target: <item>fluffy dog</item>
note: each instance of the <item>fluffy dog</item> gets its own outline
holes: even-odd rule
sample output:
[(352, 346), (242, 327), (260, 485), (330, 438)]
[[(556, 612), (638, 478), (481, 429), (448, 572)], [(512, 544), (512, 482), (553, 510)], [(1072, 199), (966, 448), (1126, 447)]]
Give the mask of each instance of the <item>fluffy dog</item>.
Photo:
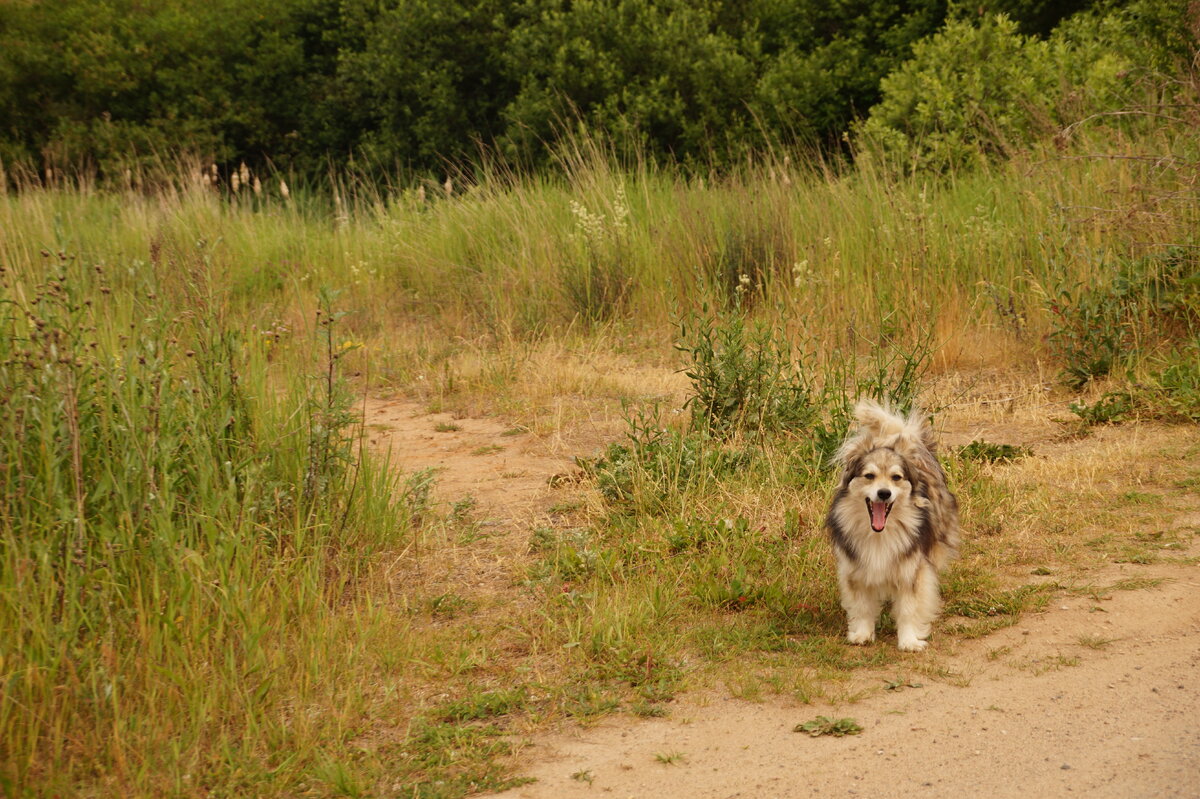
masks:
[(837, 564), (841, 602), (848, 615), (847, 639), (856, 645), (873, 641), (883, 602), (890, 599), (901, 651), (923, 651), (940, 604), (938, 572), (956, 555), (960, 540), (957, 500), (948, 489), (944, 473), (936, 457), (932, 429), (916, 409), (905, 418), (870, 400), (861, 400), (854, 409), (859, 428), (842, 444), (835, 458), (843, 470), (827, 519)]

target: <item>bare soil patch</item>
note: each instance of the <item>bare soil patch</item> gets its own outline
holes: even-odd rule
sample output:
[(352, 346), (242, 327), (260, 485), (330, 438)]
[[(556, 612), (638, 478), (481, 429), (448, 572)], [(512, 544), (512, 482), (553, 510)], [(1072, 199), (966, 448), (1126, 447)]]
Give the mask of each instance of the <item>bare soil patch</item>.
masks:
[(436, 476), (435, 495), (441, 502), (454, 503), (471, 498), (476, 502), (477, 514), (489, 522), (510, 526), (546, 510), (546, 500), (554, 493), (549, 483), (554, 475), (571, 473), (573, 461), (567, 456), (553, 451), (525, 428), (492, 418), (464, 417), (449, 413), (428, 413), (422, 403), (401, 399), (368, 399), (363, 407), (370, 444), (387, 453), (393, 466), (409, 473), (432, 468)]

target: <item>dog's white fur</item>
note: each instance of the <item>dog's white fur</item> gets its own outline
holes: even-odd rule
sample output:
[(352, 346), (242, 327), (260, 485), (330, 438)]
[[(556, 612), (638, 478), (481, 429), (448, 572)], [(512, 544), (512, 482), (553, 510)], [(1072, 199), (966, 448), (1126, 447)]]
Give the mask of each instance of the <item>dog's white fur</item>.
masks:
[(827, 519), (836, 559), (842, 604), (848, 615), (847, 640), (858, 645), (875, 640), (875, 628), (884, 602), (891, 600), (900, 650), (923, 651), (940, 606), (938, 572), (956, 555), (960, 540), (956, 497), (947, 488), (945, 475), (936, 456), (932, 430), (922, 414), (914, 409), (906, 418), (871, 400), (860, 400), (854, 411), (859, 427), (844, 441), (835, 458), (843, 471)]

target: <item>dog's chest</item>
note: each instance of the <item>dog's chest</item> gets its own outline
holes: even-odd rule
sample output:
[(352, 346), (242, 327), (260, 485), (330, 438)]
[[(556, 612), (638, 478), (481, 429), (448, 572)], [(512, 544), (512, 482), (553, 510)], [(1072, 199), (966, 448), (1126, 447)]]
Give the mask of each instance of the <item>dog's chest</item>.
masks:
[(910, 581), (922, 558), (916, 528), (896, 522), (900, 520), (893, 519), (885, 531), (854, 537), (854, 558), (845, 564), (855, 582), (866, 585), (881, 586), (894, 586)]

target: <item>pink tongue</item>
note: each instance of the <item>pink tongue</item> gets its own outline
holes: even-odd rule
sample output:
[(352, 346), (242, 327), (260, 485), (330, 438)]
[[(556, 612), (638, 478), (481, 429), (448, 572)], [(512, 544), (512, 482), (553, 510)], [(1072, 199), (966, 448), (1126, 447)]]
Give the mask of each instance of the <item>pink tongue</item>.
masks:
[(872, 529), (877, 532), (882, 531), (885, 525), (887, 516), (887, 503), (882, 501), (870, 501), (871, 524)]

